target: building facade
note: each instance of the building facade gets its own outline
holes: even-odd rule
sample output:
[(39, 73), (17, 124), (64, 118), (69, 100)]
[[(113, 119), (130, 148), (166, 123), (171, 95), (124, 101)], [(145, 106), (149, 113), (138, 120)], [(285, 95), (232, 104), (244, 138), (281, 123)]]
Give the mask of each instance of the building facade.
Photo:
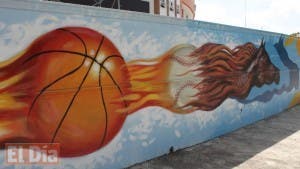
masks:
[(196, 0), (180, 0), (181, 4), (180, 2), (181, 6), (181, 15), (183, 18), (194, 19), (195, 15), (196, 8), (195, 1)]
[(84, 5), (101, 7), (108, 8), (120, 9), (125, 10), (141, 12), (150, 13), (150, 4), (148, 0), (144, 1), (146, 0), (50, 0), (48, 1), (53, 1), (60, 2), (77, 4)]
[(159, 14), (161, 15), (175, 17), (179, 18), (194, 19), (195, 15), (195, 12), (196, 8), (194, 0), (160, 0), (160, 10)]
[(117, 9), (134, 11), (141, 12), (156, 14), (173, 17), (179, 18), (194, 19), (195, 13), (196, 8), (194, 0), (48, 0), (51, 1), (55, 1), (67, 3), (71, 3), (85, 5), (102, 7), (107, 8), (112, 8)]

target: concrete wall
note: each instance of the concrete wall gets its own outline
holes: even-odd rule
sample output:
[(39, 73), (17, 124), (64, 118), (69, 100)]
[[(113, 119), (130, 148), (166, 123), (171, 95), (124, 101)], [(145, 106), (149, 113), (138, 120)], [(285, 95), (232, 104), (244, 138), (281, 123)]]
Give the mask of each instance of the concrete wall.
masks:
[[(296, 47), (296, 41), (286, 41), (285, 35), (203, 22), (152, 16), (152, 15), (65, 4), (32, 1), (2, 0), (0, 4), (0, 80), (0, 122), (1, 130), (0, 141), (2, 146), (9, 142), (23, 143), (57, 142), (61, 144), (61, 161), (53, 168), (102, 168), (122, 168), (168, 153), (170, 148), (179, 149), (205, 141), (280, 112), (299, 102), (298, 84), (299, 80), (299, 54)], [(4, 165), (6, 151), (2, 150), (0, 155), (1, 165), (7, 168), (17, 168), (21, 166)], [(38, 165), (39, 168), (52, 168), (54, 166)], [(33, 168), (29, 164), (23, 168)]]

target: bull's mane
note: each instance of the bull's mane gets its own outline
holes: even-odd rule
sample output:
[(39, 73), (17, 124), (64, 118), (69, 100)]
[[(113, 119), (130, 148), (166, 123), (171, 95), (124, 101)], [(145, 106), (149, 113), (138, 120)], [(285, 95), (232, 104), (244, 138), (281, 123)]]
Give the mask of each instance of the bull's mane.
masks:
[(219, 67), (225, 69), (222, 71), (231, 71), (229, 72), (241, 71), (246, 70), (246, 68), (253, 60), (255, 56), (255, 51), (256, 53), (257, 49), (254, 44), (250, 43), (247, 43), (243, 45), (237, 46), (236, 48), (232, 49), (231, 49), (224, 45), (220, 44), (217, 44), (209, 43), (202, 46), (194, 51), (190, 54), (190, 57), (197, 57), (203, 67), (200, 69), (210, 71), (211, 69), (219, 66)]
[(256, 54), (258, 49), (251, 43), (247, 43), (243, 45), (238, 46), (232, 50), (225, 45), (209, 43), (202, 46), (191, 53), (189, 57), (197, 58), (198, 62), (200, 65), (197, 69), (193, 70), (199, 72), (197, 76), (203, 79), (194, 87), (198, 89), (198, 93), (193, 96), (197, 99), (191, 101), (186, 105), (184, 107), (190, 106), (197, 107), (202, 110), (212, 110), (221, 104), (226, 98), (230, 97), (241, 98), (245, 98), (248, 94), (250, 90), (253, 85), (253, 75), (247, 71), (250, 66), (256, 63), (255, 61), (257, 57)]

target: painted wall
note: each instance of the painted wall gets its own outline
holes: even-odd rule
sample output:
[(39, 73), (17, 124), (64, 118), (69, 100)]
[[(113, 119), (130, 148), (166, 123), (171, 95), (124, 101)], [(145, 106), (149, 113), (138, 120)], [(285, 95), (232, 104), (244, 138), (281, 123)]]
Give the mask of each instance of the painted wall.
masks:
[[(287, 39), (284, 35), (273, 33), (215, 24), (141, 14), (65, 4), (61, 4), (32, 1), (3, 0), (0, 4), (0, 49), (1, 53), (0, 74), (0, 107), (1, 145), (8, 142), (27, 142), (31, 143), (54, 142), (61, 144), (61, 161), (55, 168), (87, 168), (91, 169), (102, 168), (121, 168), (159, 156), (167, 153), (172, 145), (176, 150), (205, 141), (280, 112), (299, 102), (298, 86), (299, 82), (299, 52), (296, 47), (299, 41)], [(5, 168), (30, 168), (33, 166), (9, 166), (1, 164)], [(0, 161), (4, 161), (4, 150), (0, 154)], [(37, 166), (37, 168), (53, 168), (52, 166)]]

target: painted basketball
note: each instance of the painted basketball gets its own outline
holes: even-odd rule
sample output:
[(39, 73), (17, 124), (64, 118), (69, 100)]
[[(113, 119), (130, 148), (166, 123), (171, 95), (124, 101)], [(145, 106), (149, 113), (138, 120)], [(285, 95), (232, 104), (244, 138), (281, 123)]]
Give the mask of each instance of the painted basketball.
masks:
[(66, 27), (51, 31), (38, 38), (22, 53), (11, 60), (12, 64), (8, 64), (1, 68), (1, 72), (7, 72), (5, 77), (17, 77), (19, 80), (7, 90), (18, 95), (16, 98), (26, 104), (15, 110), (16, 118), (20, 112), (27, 113), (24, 122), (21, 126), (23, 131), (18, 136), (6, 139), (6, 141), (13, 142), (45, 142), (60, 143), (61, 151), (61, 156), (78, 156), (90, 153), (106, 145), (118, 132), (122, 126), (127, 114), (126, 112), (122, 112), (116, 113), (116, 110), (126, 108), (126, 102), (112, 103), (113, 99), (120, 98), (127, 93), (129, 87), (128, 72), (124, 61), (120, 53), (112, 43), (111, 41), (101, 34), (91, 29), (79, 27)]

